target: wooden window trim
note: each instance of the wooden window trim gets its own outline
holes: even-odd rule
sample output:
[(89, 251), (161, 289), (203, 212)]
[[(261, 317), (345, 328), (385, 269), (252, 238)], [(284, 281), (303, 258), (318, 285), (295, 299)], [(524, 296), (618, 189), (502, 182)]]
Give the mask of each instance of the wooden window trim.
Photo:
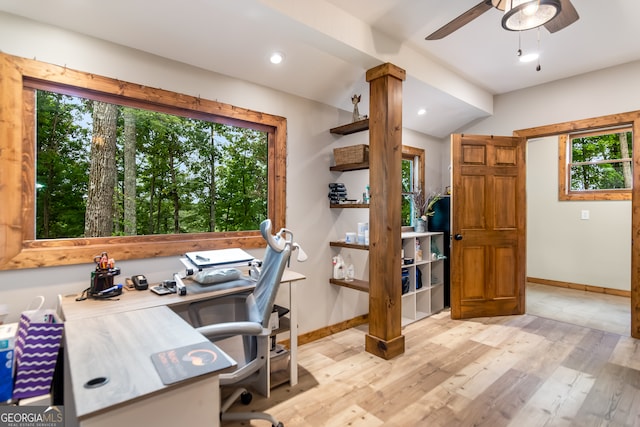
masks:
[[(419, 185), (423, 190), (425, 187), (425, 158), (426, 154), (424, 149), (408, 146), (402, 145), (402, 160), (410, 160), (414, 162), (414, 169), (417, 173), (417, 175), (414, 179), (414, 189), (415, 185)], [(414, 225), (402, 226), (402, 231), (413, 231)]]
[(195, 113), (218, 118), (220, 123), (235, 124), (268, 131), (268, 156), (270, 160), (268, 176), (268, 214), (277, 230), (286, 225), (286, 143), (287, 127), (285, 118), (213, 101), (120, 81), (33, 60), (0, 54), (0, 168), (2, 175), (0, 190), (0, 270), (90, 263), (98, 252), (107, 251), (116, 261), (179, 255), (189, 251), (234, 247), (260, 248), (265, 246), (259, 231), (136, 236), (122, 236), (91, 238), (34, 240), (35, 219), (35, 180), (34, 86), (52, 84), (70, 90), (91, 91), (107, 98), (115, 98), (135, 104), (136, 100)]
[[(588, 131), (602, 128), (623, 126), (627, 125), (631, 126), (633, 133), (633, 153), (637, 153), (636, 147), (640, 148), (640, 111), (633, 111), (622, 113), (586, 119), (559, 123), (532, 128), (523, 129), (514, 131), (512, 135), (530, 139), (561, 135), (583, 131)], [(582, 198), (573, 198), (570, 200), (632, 200), (633, 189), (625, 194), (616, 195), (616, 198), (603, 198), (598, 194), (584, 194)], [(640, 191), (640, 187), (637, 183), (640, 164), (640, 159), (634, 154), (633, 168), (634, 184), (635, 191)], [(559, 171), (559, 200), (568, 200), (561, 198), (562, 191), (560, 189), (563, 182), (566, 190), (566, 182), (563, 175)], [(566, 162), (566, 140), (565, 142), (565, 149), (559, 148), (559, 164), (563, 164), (561, 156), (564, 156), (564, 165)], [(599, 192), (588, 192), (591, 193), (601, 193)]]
[(420, 186), (420, 187), (424, 189), (425, 183), (425, 150), (419, 148), (408, 146), (402, 145), (402, 159), (415, 161), (417, 157), (417, 169), (418, 173), (417, 180)]
[[(558, 200), (563, 201), (598, 201), (611, 200), (615, 201), (626, 200), (631, 200), (632, 196), (632, 189), (618, 189), (572, 191), (569, 184), (570, 176), (569, 160), (570, 138), (571, 134), (565, 133), (558, 136), (558, 159), (559, 164), (558, 171)], [(635, 134), (633, 138), (635, 144)]]
[(418, 173), (414, 178), (414, 189), (417, 184), (424, 192), (425, 184), (425, 149), (402, 145), (402, 160), (409, 160), (414, 162), (414, 170)]

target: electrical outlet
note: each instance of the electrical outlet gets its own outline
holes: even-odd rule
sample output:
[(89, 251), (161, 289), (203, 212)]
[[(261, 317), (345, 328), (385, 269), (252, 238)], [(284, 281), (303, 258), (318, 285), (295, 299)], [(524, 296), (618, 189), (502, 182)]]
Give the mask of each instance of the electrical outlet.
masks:
[(590, 214), (589, 210), (582, 210), (581, 213), (581, 220), (589, 220), (590, 216)]

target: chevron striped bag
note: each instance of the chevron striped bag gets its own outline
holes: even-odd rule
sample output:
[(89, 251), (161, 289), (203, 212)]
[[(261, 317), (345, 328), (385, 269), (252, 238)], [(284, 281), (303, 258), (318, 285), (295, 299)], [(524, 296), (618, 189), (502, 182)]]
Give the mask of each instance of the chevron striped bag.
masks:
[(13, 400), (44, 395), (50, 392), (51, 385), (64, 326), (63, 322), (57, 317), (55, 310), (42, 309), (42, 302), (36, 310), (26, 310), (21, 313), (15, 347), (16, 364)]

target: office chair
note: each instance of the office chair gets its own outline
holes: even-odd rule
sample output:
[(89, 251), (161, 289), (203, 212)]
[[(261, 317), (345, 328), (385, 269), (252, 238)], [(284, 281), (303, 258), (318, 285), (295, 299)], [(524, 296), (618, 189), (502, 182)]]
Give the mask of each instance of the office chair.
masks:
[[(289, 230), (282, 229), (275, 236), (271, 235), (271, 220), (264, 220), (260, 227), (261, 233), (268, 244), (256, 284), (253, 292), (194, 303), (189, 308), (191, 321), (205, 337), (219, 346), (238, 362), (237, 370), (219, 375), (221, 387), (233, 385), (251, 385), (262, 395), (269, 397), (269, 375), (270, 337), (269, 320), (271, 315), (283, 272), (293, 250), (299, 249), (298, 261), (304, 261), (306, 256), (300, 247), (292, 241), (293, 235)], [(242, 387), (235, 390), (221, 405), (221, 420), (243, 420), (260, 419), (270, 421), (273, 427), (283, 427), (283, 424), (267, 413), (249, 412), (226, 412), (239, 396), (244, 404), (250, 404), (252, 395)]]

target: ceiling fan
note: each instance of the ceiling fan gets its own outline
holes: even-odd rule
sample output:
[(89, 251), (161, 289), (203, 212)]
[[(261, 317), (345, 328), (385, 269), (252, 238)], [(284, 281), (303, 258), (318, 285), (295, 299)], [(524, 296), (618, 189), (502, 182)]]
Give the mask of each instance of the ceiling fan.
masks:
[[(514, 20), (518, 8), (524, 8), (526, 1), (520, 0), (483, 0), (478, 4), (460, 15), (425, 38), (427, 40), (436, 40), (441, 39), (459, 29), (492, 8), (498, 9), (502, 11), (509, 10), (503, 17), (502, 25), (505, 29), (512, 30), (516, 30), (529, 29), (534, 27), (523, 28), (513, 28)], [(542, 25), (550, 32), (554, 33), (570, 25), (579, 19), (579, 15), (570, 0), (539, 0), (536, 2), (529, 2), (540, 6), (542, 11), (542, 6), (546, 7), (551, 13), (558, 14)], [(511, 21), (507, 21), (511, 16)], [(515, 26), (519, 24), (516, 21)]]

